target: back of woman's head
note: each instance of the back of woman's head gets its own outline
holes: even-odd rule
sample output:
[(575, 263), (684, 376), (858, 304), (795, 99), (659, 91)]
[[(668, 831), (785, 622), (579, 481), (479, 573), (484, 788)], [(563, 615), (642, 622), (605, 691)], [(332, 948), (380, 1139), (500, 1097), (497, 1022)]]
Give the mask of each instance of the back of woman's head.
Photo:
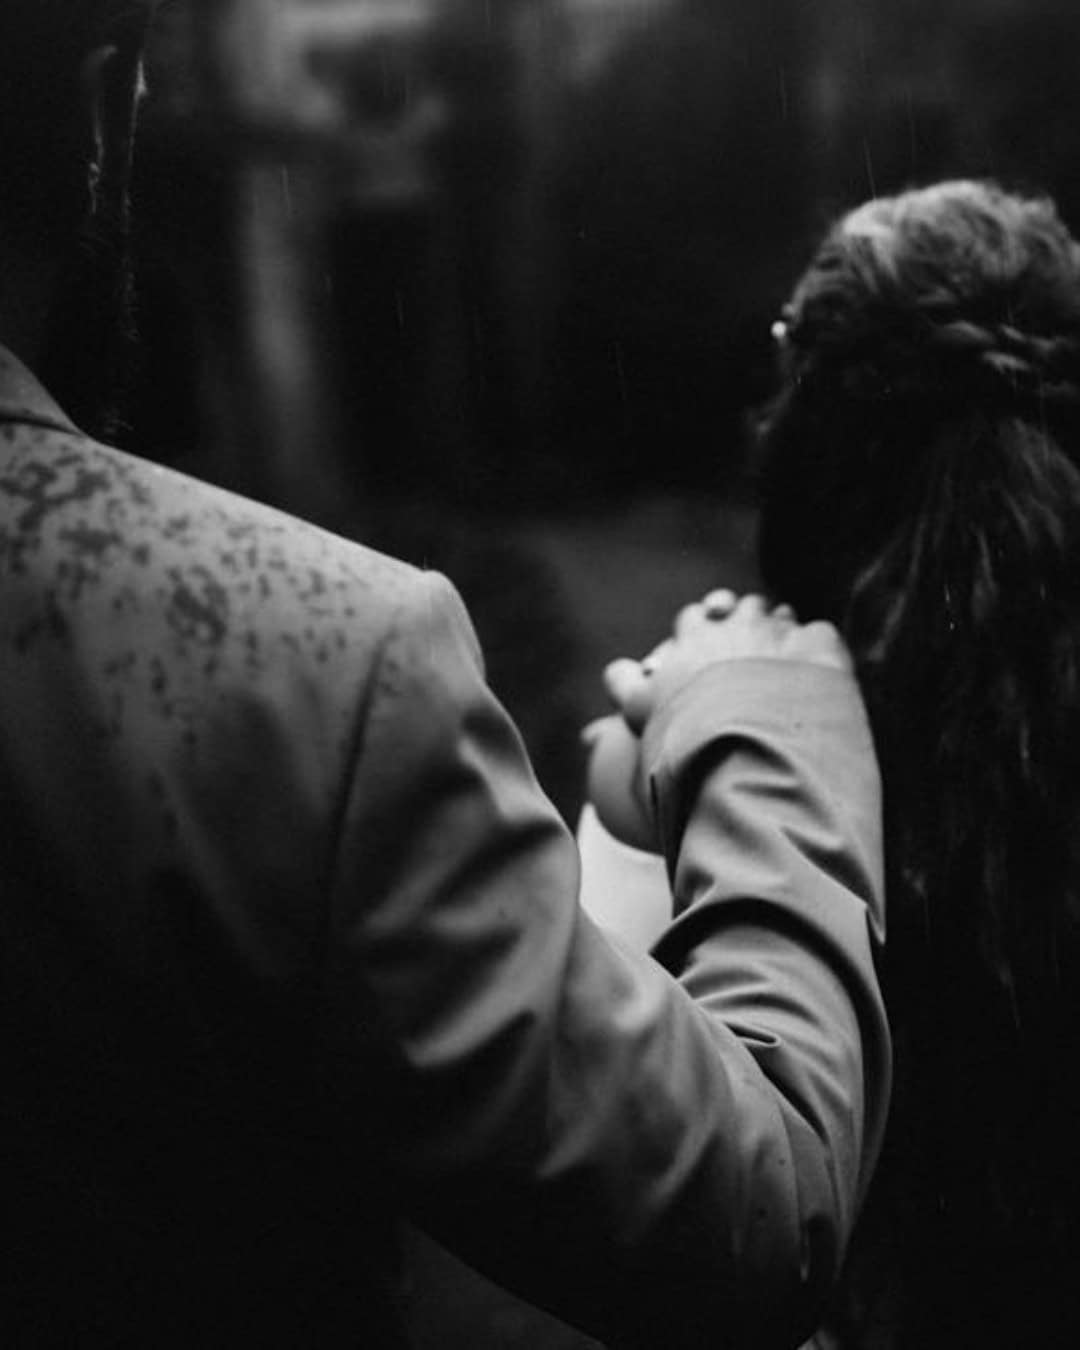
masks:
[[(872, 202), (844, 218), (830, 233), (797, 287), (779, 332), (784, 372), (782, 389), (765, 426), (766, 482), (761, 551), (770, 576), (800, 607), (853, 620), (852, 603), (872, 578), (865, 571), (884, 561), (882, 545), (941, 524), (970, 505), (979, 483), (1031, 472), (1034, 482), (1011, 485), (1021, 514), (1018, 562), (1037, 546), (1028, 531), (1043, 522), (1026, 517), (1052, 462), (1067, 476), (1070, 443), (1080, 428), (1080, 252), (1048, 201), (1018, 197), (987, 184), (957, 181)], [(941, 498), (948, 484), (963, 489), (965, 499)], [(966, 540), (942, 540), (964, 550)], [(924, 621), (929, 598), (921, 597)]]
[(783, 368), (782, 388), (763, 422), (761, 561), (767, 585), (808, 617), (836, 621), (852, 646), (876, 734), (886, 790), (890, 923), (887, 981), (900, 1039), (899, 1106), (908, 1145), (919, 1139), (924, 1156), (900, 1187), (912, 1205), (918, 1193), (941, 1221), (949, 1208), (965, 1232), (1017, 1231), (1018, 1215), (1052, 1229), (1065, 1202), (1067, 1166), (1051, 1137), (1078, 1124), (1062, 1106), (1062, 1061), (1075, 1053), (1077, 946), (1080, 767), (1080, 251), (1049, 201), (1012, 195), (989, 183), (952, 182), (865, 205), (834, 227), (800, 282), (777, 330)]

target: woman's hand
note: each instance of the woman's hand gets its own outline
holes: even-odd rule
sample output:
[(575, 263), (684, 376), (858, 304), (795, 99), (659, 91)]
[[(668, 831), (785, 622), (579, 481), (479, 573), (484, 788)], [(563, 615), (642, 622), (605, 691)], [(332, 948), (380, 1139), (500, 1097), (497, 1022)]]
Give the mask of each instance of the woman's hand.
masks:
[(586, 774), (586, 795), (603, 827), (623, 844), (649, 852), (657, 852), (657, 845), (652, 818), (645, 798), (640, 766), (640, 740), (620, 714), (612, 714), (590, 724), (583, 734), (590, 751)]
[(592, 724), (584, 733), (591, 750), (587, 774), (587, 795), (604, 827), (623, 843), (645, 850), (656, 850), (655, 832), (640, 772), (640, 732), (652, 714), (706, 668), (716, 663), (743, 660), (774, 660), (804, 662), (848, 670), (852, 662), (835, 627), (822, 621), (800, 626), (790, 606), (770, 608), (759, 594), (739, 599), (728, 590), (719, 590), (684, 608), (675, 619), (674, 634), (642, 661), (619, 660), (606, 667), (605, 685), (619, 712)]
[(836, 628), (822, 621), (801, 625), (789, 605), (770, 608), (763, 596), (751, 594), (737, 600), (731, 591), (716, 591), (705, 597), (704, 601), (686, 606), (675, 619), (674, 636), (657, 648), (643, 661), (617, 660), (606, 668), (604, 676), (607, 692), (630, 727), (639, 734), (653, 713), (711, 664), (741, 660), (776, 660), (816, 664), (846, 671), (851, 669), (851, 658)]

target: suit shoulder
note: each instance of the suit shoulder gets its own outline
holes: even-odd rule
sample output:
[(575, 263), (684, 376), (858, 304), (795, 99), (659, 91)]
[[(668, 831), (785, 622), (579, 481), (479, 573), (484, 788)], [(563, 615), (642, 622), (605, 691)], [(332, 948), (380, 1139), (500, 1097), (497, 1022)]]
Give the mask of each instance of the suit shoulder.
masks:
[(295, 601), (315, 617), (336, 607), (334, 597), (361, 597), (369, 622), (383, 611), (387, 619), (422, 586), (422, 573), (412, 566), (255, 501), (80, 436), (56, 432), (43, 437), (22, 436), (0, 475), (0, 533), (7, 570), (52, 572), (59, 591), (113, 584), (138, 582), (199, 581), (198, 591)]

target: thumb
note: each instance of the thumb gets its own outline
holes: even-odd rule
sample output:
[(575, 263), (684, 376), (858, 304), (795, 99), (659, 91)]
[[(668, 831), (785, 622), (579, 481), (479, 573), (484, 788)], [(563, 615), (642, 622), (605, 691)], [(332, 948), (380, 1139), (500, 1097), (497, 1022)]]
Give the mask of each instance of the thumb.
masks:
[(635, 733), (641, 733), (652, 709), (652, 701), (649, 676), (644, 672), (639, 662), (623, 658), (610, 663), (604, 670), (603, 679), (606, 690), (613, 703)]

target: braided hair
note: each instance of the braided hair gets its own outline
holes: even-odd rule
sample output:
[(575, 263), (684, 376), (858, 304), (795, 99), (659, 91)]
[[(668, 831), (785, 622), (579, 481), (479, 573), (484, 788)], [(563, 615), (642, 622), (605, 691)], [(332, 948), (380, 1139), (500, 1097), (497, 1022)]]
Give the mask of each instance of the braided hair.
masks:
[(825, 617), (839, 625), (852, 648), (875, 734), (884, 777), (890, 935), (884, 977), (897, 1039), (897, 1086), (891, 1135), (878, 1188), (925, 1319), (910, 1344), (969, 1344), (974, 1290), (987, 1317), (980, 1344), (1005, 1344), (1008, 1296), (985, 1298), (986, 1265), (1007, 1250), (1026, 1268), (1080, 1250), (1073, 1227), (1080, 1208), (1080, 1167), (1072, 1162), (1080, 1119), (1072, 1105), (1080, 1059), (1080, 250), (1049, 201), (1012, 194), (991, 183), (957, 181), (874, 201), (843, 219), (826, 237), (777, 328), (784, 377), (762, 424), (761, 566), (768, 586), (808, 618)]

